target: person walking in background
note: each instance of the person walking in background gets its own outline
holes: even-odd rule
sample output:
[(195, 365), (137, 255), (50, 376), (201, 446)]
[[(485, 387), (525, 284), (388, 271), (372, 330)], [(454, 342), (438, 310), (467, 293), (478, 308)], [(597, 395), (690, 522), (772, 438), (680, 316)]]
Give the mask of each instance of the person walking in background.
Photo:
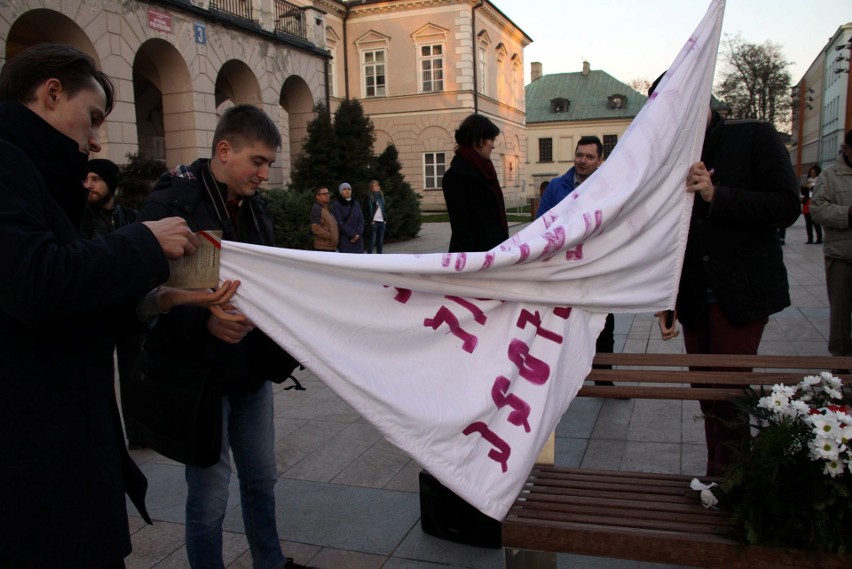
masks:
[[(124, 207), (117, 203), (115, 197), (119, 174), (119, 167), (108, 159), (91, 159), (87, 166), (88, 172), (83, 184), (88, 192), (87, 204), (82, 223), (82, 232), (88, 239), (110, 233), (135, 221), (139, 213), (134, 209)], [(144, 338), (144, 334), (132, 334), (116, 339), (116, 351), (122, 413), (126, 418), (127, 412), (126, 388), (136, 362), (139, 356)], [(125, 422), (125, 432), (129, 449), (139, 449), (145, 446), (131, 425)]]
[[(852, 356), (852, 129), (846, 133), (842, 150), (835, 163), (828, 167), (817, 179), (810, 208), (815, 222), (823, 226), (825, 231), (824, 247), (826, 282), (830, 311), (829, 350), (834, 356)], [(838, 373), (849, 373), (849, 370), (834, 370)]]
[(100, 152), (100, 128), (114, 104), (114, 86), (90, 56), (69, 45), (44, 43), (27, 48), (7, 60), (0, 74), (0, 239), (3, 244), (0, 262), (0, 453), (4, 460), (0, 476), (0, 567), (18, 568), (121, 569), (131, 548), (125, 493), (145, 520), (151, 524), (144, 501), (148, 481), (127, 454), (115, 397), (113, 357), (116, 335), (141, 327), (135, 312), (137, 300), (169, 276), (168, 260), (197, 252), (198, 239), (181, 218), (131, 224), (91, 240), (80, 239), (87, 190), (83, 187), (89, 152)]
[(374, 249), (380, 255), (383, 251), (383, 245), (386, 228), (387, 216), (386, 206), (384, 196), (378, 180), (374, 179), (369, 181), (369, 193), (366, 204), (367, 212), (366, 226), (369, 228), (369, 245), (366, 253), (373, 253)]
[[(756, 354), (769, 316), (790, 305), (789, 287), (778, 230), (794, 223), (801, 209), (795, 176), (786, 150), (778, 134), (769, 123), (754, 120), (730, 121), (708, 108), (706, 130), (700, 161), (691, 165), (686, 174), (686, 192), (693, 194), (693, 205), (674, 317), (683, 325), (685, 351), (690, 354)], [(722, 476), (730, 459), (733, 443), (747, 434), (748, 419), (729, 401), (700, 401), (704, 422), (708, 458), (706, 475)], [(668, 311), (657, 312), (662, 338), (668, 340), (678, 335), (675, 325), (667, 323)], [(662, 76), (650, 87), (649, 96), (653, 93)]]
[[(159, 374), (176, 384), (185, 369), (209, 369), (210, 379), (222, 388), (222, 398), (213, 404), (221, 406), (221, 451), (209, 461), (213, 464), (187, 464), (184, 472), (187, 485), (186, 516), (186, 553), (192, 569), (223, 569), (223, 523), (227, 510), (232, 452), (239, 480), (240, 503), (246, 535), (255, 567), (278, 569), (303, 568), (282, 553), (276, 522), (274, 488), (277, 478), (272, 387), (268, 380), (284, 379), (293, 370), (284, 368), (291, 359), (248, 320), (226, 307), (235, 319), (190, 307), (180, 307), (160, 316), (145, 345), (146, 355)], [(175, 214), (182, 215), (194, 230), (220, 230), (225, 240), (273, 247), (273, 223), (257, 187), (268, 179), (269, 168), (276, 158), (282, 140), (276, 126), (262, 110), (248, 104), (232, 107), (223, 114), (213, 135), (212, 157), (177, 167), (172, 173), (163, 176), (145, 202), (138, 219), (151, 221)]]
[(320, 251), (326, 251), (333, 252), (337, 249), (339, 238), (339, 229), (336, 220), (329, 210), (330, 192), (326, 186), (318, 186), (315, 190), (315, 200), (310, 213), (311, 231), (314, 237), (314, 249)]
[[(810, 204), (816, 181), (821, 172), (821, 168), (817, 165), (810, 168), (806, 182), (801, 188), (802, 200), (802, 211), (806, 224), (807, 244), (822, 244), (822, 227), (818, 224), (813, 222), (812, 214), (810, 212)], [(816, 241), (812, 240), (814, 231), (816, 232)]]
[(352, 197), (352, 189), (349, 183), (343, 182), (339, 187), (339, 194), (336, 200), (331, 206), (330, 210), (335, 219), (339, 229), (338, 251), (342, 253), (364, 253), (363, 235), (364, 231), (364, 217), (359, 204)]
[(503, 195), (491, 157), (500, 129), (490, 120), (481, 114), (472, 114), (465, 118), (455, 132), (456, 150), (450, 166), (443, 176), (442, 187), (452, 231), (448, 252), (475, 252), (487, 251), (508, 239), (508, 226)]

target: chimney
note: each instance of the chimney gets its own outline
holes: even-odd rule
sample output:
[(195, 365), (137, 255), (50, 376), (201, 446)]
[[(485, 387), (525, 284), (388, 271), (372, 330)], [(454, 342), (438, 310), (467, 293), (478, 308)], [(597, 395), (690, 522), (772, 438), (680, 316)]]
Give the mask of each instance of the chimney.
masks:
[(531, 62), (531, 82), (539, 79), (542, 75), (542, 63), (538, 62)]
[(590, 74), (590, 65), (588, 61), (583, 61), (583, 66), (582, 75), (587, 76)]

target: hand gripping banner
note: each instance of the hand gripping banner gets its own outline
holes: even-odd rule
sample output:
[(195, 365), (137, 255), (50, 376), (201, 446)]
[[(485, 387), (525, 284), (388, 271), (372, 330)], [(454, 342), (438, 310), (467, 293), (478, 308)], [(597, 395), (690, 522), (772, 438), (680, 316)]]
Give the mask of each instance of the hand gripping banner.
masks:
[(693, 198), (684, 190), (687, 168), (699, 159), (705, 129), (725, 1), (714, 1), (699, 26), (688, 40), (656, 90), (603, 166), (555, 208), (491, 251), (479, 253), (400, 255), (351, 255), (281, 249), (222, 242), (221, 278), (243, 281), (235, 301), (237, 307), (383, 433), (457, 494), (489, 516), (502, 519), (521, 489), (539, 451), (576, 394), (589, 371), (606, 313), (654, 312), (674, 306)]

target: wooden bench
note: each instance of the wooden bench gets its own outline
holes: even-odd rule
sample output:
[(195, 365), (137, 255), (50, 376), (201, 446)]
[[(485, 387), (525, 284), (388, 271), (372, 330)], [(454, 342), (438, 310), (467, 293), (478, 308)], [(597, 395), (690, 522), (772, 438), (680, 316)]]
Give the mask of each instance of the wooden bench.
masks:
[[(703, 508), (694, 492), (689, 491), (689, 482), (695, 476), (668, 474), (598, 470), (557, 466), (535, 465), (526, 485), (503, 522), (502, 535), (507, 569), (556, 567), (556, 552), (699, 567), (750, 568), (756, 567), (787, 568), (817, 567), (835, 569), (852, 567), (852, 555), (836, 556), (744, 545), (723, 537), (722, 533), (731, 526), (725, 511)], [(796, 384), (806, 375), (825, 370), (852, 368), (852, 358), (793, 356), (733, 356), (670, 354), (598, 354), (594, 363), (614, 365), (615, 369), (593, 370), (587, 380), (612, 381), (615, 386), (583, 385), (579, 396), (636, 399), (719, 400), (741, 395), (745, 386), (770, 386), (777, 383)], [(686, 366), (727, 368), (723, 371), (689, 371)], [(723, 388), (700, 387), (709, 384), (727, 386)], [(847, 385), (852, 376), (841, 375)], [(750, 373), (741, 368), (755, 368)]]

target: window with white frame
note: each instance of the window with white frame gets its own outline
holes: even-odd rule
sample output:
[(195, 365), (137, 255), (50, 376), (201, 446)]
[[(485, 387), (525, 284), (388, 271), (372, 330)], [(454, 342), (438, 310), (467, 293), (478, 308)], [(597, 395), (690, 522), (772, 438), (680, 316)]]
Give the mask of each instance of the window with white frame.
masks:
[(386, 50), (382, 49), (362, 52), (362, 61), (364, 84), (364, 93), (366, 98), (386, 96)]
[(423, 93), (443, 91), (443, 62), (444, 60), (442, 44), (420, 45), (421, 90)]
[(484, 95), (488, 95), (487, 80), (488, 82), (487, 67), (487, 50), (486, 46), (480, 46), (478, 58), (479, 86), (479, 92)]
[(442, 178), (446, 170), (446, 152), (426, 152), (424, 155), (424, 189), (432, 189), (441, 188)]

